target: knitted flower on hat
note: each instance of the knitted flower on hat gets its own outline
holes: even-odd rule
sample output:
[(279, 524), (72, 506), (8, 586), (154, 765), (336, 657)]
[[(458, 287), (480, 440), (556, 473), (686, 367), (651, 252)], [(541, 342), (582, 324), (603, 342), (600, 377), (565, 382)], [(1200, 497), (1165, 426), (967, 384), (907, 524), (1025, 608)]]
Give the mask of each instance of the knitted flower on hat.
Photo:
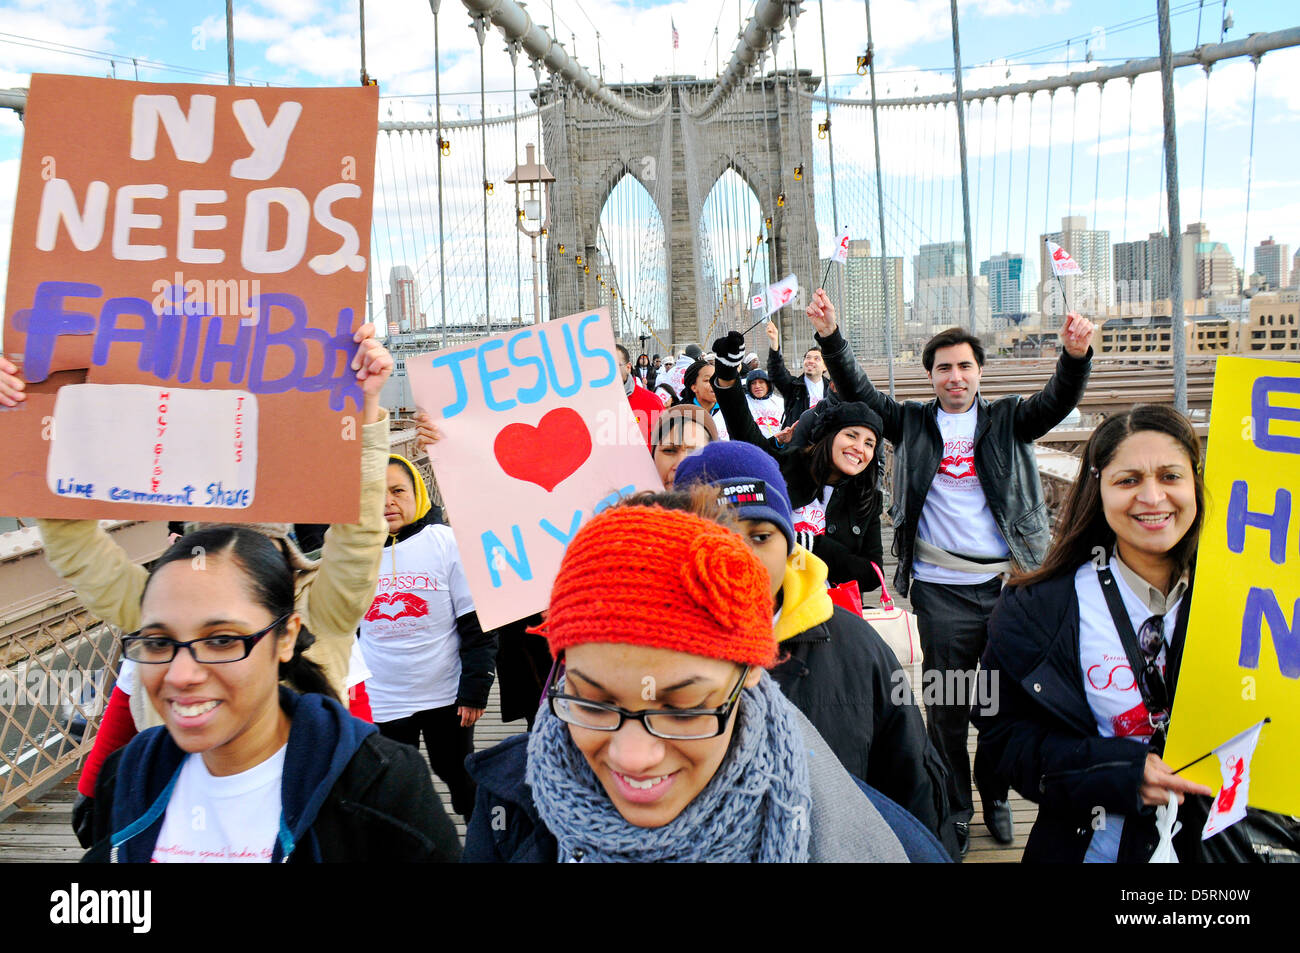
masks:
[(553, 656), (572, 645), (594, 642), (628, 643), (758, 666), (768, 666), (775, 660), (776, 644), (772, 630), (772, 605), (767, 572), (738, 535), (715, 523), (686, 512), (645, 506), (611, 508), (593, 519), (571, 540), (554, 583), (546, 622), (535, 631), (547, 636)]

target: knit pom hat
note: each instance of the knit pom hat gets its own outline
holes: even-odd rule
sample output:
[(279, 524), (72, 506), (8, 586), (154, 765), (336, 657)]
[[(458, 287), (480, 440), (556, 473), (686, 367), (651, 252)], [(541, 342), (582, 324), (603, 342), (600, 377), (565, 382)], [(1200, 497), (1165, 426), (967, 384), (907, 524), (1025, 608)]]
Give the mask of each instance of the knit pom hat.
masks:
[(855, 426), (862, 426), (874, 432), (878, 442), (883, 438), (883, 423), (879, 415), (864, 402), (856, 401), (838, 402), (826, 410), (813, 425), (809, 438), (809, 443), (815, 443), (829, 435), (833, 435), (844, 429)]
[(674, 478), (674, 489), (680, 489), (694, 482), (708, 483), (720, 488), (723, 500), (740, 519), (766, 520), (777, 526), (786, 538), (788, 554), (795, 546), (792, 508), (787, 484), (776, 462), (762, 449), (740, 441), (721, 441), (709, 444), (680, 462)]
[(772, 603), (767, 572), (738, 535), (716, 523), (686, 512), (651, 506), (612, 507), (590, 520), (570, 542), (555, 580), (546, 621), (533, 631), (547, 637), (553, 657), (570, 646), (592, 642), (633, 644), (763, 667), (773, 664), (777, 650), (772, 628)]

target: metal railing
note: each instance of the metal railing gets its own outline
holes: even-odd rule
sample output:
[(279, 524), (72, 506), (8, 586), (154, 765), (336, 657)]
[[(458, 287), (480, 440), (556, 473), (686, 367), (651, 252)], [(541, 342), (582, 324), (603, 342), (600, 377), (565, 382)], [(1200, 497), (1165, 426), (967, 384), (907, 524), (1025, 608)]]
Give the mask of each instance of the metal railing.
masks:
[(117, 630), (90, 615), (70, 591), (65, 597), (8, 620), (0, 628), (0, 811), (46, 784), (63, 776), (89, 751), (117, 676), (119, 644)]

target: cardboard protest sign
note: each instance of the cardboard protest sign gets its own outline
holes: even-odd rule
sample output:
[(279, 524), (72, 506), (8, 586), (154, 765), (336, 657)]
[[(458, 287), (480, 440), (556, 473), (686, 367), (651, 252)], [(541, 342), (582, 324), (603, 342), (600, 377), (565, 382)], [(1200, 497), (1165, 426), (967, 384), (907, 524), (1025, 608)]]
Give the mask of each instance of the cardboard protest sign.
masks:
[[(1223, 356), (1217, 360), (1206, 470), (1207, 510), (1198, 552), (1195, 589), (1164, 761), (1178, 769), (1267, 717), (1250, 769), (1249, 805), (1288, 814), (1300, 813), (1300, 587), (1300, 501), (1294, 501), (1300, 470), (1300, 365)], [(1215, 759), (1209, 758), (1185, 771), (1188, 778), (1218, 790), (1222, 781)]]
[(434, 416), (444, 437), (428, 449), (482, 626), (488, 630), (545, 609), (566, 545), (586, 520), (626, 495), (663, 488), (624, 393), (606, 308), (496, 335), (458, 347), (408, 359), (406, 364), (417, 405)]
[(4, 320), (4, 354), (21, 366), (29, 398), (16, 409), (0, 409), (0, 437), (11, 465), (0, 477), (0, 512), (55, 517), (327, 522), (352, 522), (358, 519), (362, 393), (349, 366), (365, 300), (377, 125), (377, 89), (282, 89), (141, 83), (36, 74), (28, 96)]

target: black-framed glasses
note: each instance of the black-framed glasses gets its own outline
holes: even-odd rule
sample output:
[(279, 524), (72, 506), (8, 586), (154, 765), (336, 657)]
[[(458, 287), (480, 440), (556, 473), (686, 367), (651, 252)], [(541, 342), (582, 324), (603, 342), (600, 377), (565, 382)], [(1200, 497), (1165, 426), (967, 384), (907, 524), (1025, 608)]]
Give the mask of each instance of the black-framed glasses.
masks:
[(716, 737), (724, 733), (728, 720), (740, 697), (751, 666), (743, 666), (739, 679), (722, 706), (715, 709), (663, 709), (631, 711), (609, 704), (590, 701), (561, 692), (558, 687), (564, 673), (563, 662), (557, 658), (548, 677), (546, 692), (552, 714), (568, 724), (591, 730), (610, 732), (618, 731), (627, 719), (638, 720), (649, 734), (665, 740), (699, 740)]
[(221, 635), (186, 641), (179, 641), (161, 636), (146, 636), (135, 633), (122, 637), (123, 656), (134, 662), (145, 664), (166, 664), (172, 662), (181, 648), (187, 648), (196, 662), (203, 664), (222, 664), (240, 661), (249, 656), (257, 642), (282, 624), (292, 613), (284, 614), (263, 629), (248, 635)]

